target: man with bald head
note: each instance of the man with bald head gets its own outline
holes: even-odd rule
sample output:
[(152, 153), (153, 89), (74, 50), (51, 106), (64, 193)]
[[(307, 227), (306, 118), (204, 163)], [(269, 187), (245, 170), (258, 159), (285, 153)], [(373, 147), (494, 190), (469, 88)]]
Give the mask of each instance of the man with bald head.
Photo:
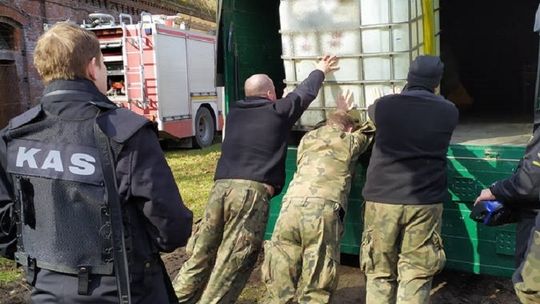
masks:
[(255, 96), (266, 97), (272, 101), (276, 100), (275, 88), (273, 83), (271, 79), (267, 75), (263, 74), (255, 74), (248, 78), (245, 83), (244, 89), (246, 96)]
[(244, 87), (246, 98), (232, 105), (228, 114), (221, 156), (218, 163), (215, 175), (215, 183), (211, 192), (205, 213), (196, 233), (190, 239), (187, 250), (191, 257), (184, 264), (174, 281), (174, 288), (180, 303), (234, 303), (245, 285), (259, 254), (261, 248), (268, 216), (270, 199), (281, 192), (285, 182), (285, 161), (287, 149), (287, 141), (291, 128), (316, 97), (326, 74), (337, 69), (337, 59), (333, 56), (324, 56), (317, 65), (315, 70), (293, 91), (281, 99), (277, 99), (273, 82), (266, 74), (255, 74), (247, 79)]

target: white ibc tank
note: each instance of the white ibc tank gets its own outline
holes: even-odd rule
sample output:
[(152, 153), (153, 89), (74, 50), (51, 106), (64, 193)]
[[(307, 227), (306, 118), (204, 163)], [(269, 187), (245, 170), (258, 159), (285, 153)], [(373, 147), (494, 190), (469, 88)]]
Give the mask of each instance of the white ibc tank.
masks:
[[(398, 93), (405, 84), (409, 64), (417, 56), (423, 53), (423, 27), (422, 0), (282, 0), (280, 4), (280, 15), (282, 42), (282, 47), (287, 89), (291, 90), (312, 71), (321, 55), (326, 54), (338, 55), (340, 69), (328, 76), (317, 98), (299, 121), (296, 127), (308, 129), (325, 118), (328, 110), (335, 108), (335, 98), (344, 90), (352, 90), (354, 101), (361, 113), (379, 97), (386, 94)], [(435, 27), (437, 34), (439, 29), (438, 8), (438, 1), (434, 1)], [(438, 51), (438, 38), (435, 45)]]

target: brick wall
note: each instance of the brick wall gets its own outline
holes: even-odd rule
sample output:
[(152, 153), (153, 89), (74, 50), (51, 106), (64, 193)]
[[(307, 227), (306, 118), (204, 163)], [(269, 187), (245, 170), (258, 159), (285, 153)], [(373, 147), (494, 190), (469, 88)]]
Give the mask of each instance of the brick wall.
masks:
[[(0, 86), (0, 111), (6, 111), (8, 106), (11, 113), (21, 112), (38, 103), (43, 89), (40, 79), (33, 65), (33, 52), (38, 38), (43, 32), (44, 24), (52, 24), (59, 21), (70, 20), (77, 23), (82, 23), (90, 13), (96, 12), (107, 13), (117, 17), (119, 13), (126, 13), (134, 16), (134, 21), (138, 20), (137, 16), (144, 11), (154, 14), (162, 14), (173, 15), (178, 13), (193, 14), (192, 10), (170, 2), (158, 0), (30, 0), (0, 0), (0, 23), (6, 24), (13, 29), (14, 47), (8, 49), (0, 47), (0, 68), (7, 72), (7, 66), (12, 70), (16, 70), (17, 78), (10, 81), (10, 85), (18, 85), (18, 91), (5, 85)], [(0, 129), (7, 123), (4, 118), (0, 117)], [(13, 102), (19, 99), (20, 107), (13, 107)], [(0, 41), (6, 33), (0, 30)], [(13, 72), (9, 72), (9, 77), (14, 79)], [(0, 77), (0, 81), (6, 82), (5, 78)], [(210, 16), (199, 16), (208, 19)]]

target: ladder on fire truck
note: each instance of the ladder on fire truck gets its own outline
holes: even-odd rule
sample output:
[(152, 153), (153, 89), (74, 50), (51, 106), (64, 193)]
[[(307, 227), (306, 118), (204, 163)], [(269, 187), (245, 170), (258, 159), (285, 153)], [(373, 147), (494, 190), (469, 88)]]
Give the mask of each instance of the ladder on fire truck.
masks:
[[(148, 107), (147, 88), (146, 88), (144, 64), (144, 47), (146, 44), (145, 37), (143, 37), (144, 24), (146, 23), (145, 18), (152, 18), (151, 14), (144, 12), (141, 15), (141, 21), (136, 29), (136, 37), (127, 37), (126, 21), (125, 23), (124, 20), (129, 20), (129, 24), (132, 25), (132, 16), (125, 14), (119, 14), (119, 21), (122, 28), (122, 43), (124, 44), (125, 52), (123, 52), (123, 62), (126, 78), (128, 78), (132, 75), (136, 75), (139, 81), (128, 81), (127, 79), (124, 81), (125, 89), (128, 98), (128, 106), (130, 107), (132, 102), (135, 102), (140, 108), (145, 109)], [(131, 45), (139, 51), (137, 51), (139, 62), (139, 66), (128, 66), (128, 55), (135, 53), (129, 50), (129, 45)], [(134, 95), (133, 90), (138, 93)]]
[[(104, 60), (106, 63), (117, 62), (121, 62), (123, 70), (108, 69), (108, 76), (114, 76), (123, 75), (125, 78), (122, 85), (126, 95), (127, 99), (117, 99), (116, 96), (108, 96), (114, 101), (118, 103), (126, 103), (130, 110), (132, 103), (136, 103), (138, 107), (145, 109), (148, 107), (148, 102), (145, 79), (144, 62), (144, 47), (146, 44), (142, 33), (143, 29), (143, 22), (140, 23), (138, 27), (135, 27), (135, 35), (127, 36), (127, 25), (132, 25), (133, 21), (132, 16), (123, 13), (119, 14), (119, 26), (115, 24), (114, 18), (111, 14), (97, 13), (89, 14), (90, 24), (83, 23), (83, 27), (93, 29), (115, 30), (120, 27), (122, 34), (118, 41), (114, 40), (102, 43), (101, 47), (104, 54)], [(107, 54), (106, 49), (122, 48), (121, 55), (112, 55)], [(138, 65), (128, 64), (128, 56), (133, 55), (134, 53), (137, 57)], [(152, 16), (147, 13), (142, 13), (141, 16)]]

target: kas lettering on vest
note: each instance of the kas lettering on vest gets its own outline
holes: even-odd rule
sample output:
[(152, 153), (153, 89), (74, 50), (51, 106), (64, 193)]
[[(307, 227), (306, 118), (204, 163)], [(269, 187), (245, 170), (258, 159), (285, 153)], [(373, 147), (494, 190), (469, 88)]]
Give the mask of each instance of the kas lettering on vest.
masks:
[(98, 152), (95, 148), (81, 145), (67, 144), (49, 144), (31, 140), (15, 139), (8, 145), (8, 171), (13, 174), (17, 174), (40, 177), (73, 181), (98, 185), (102, 184), (103, 180), (100, 164), (99, 163)]

